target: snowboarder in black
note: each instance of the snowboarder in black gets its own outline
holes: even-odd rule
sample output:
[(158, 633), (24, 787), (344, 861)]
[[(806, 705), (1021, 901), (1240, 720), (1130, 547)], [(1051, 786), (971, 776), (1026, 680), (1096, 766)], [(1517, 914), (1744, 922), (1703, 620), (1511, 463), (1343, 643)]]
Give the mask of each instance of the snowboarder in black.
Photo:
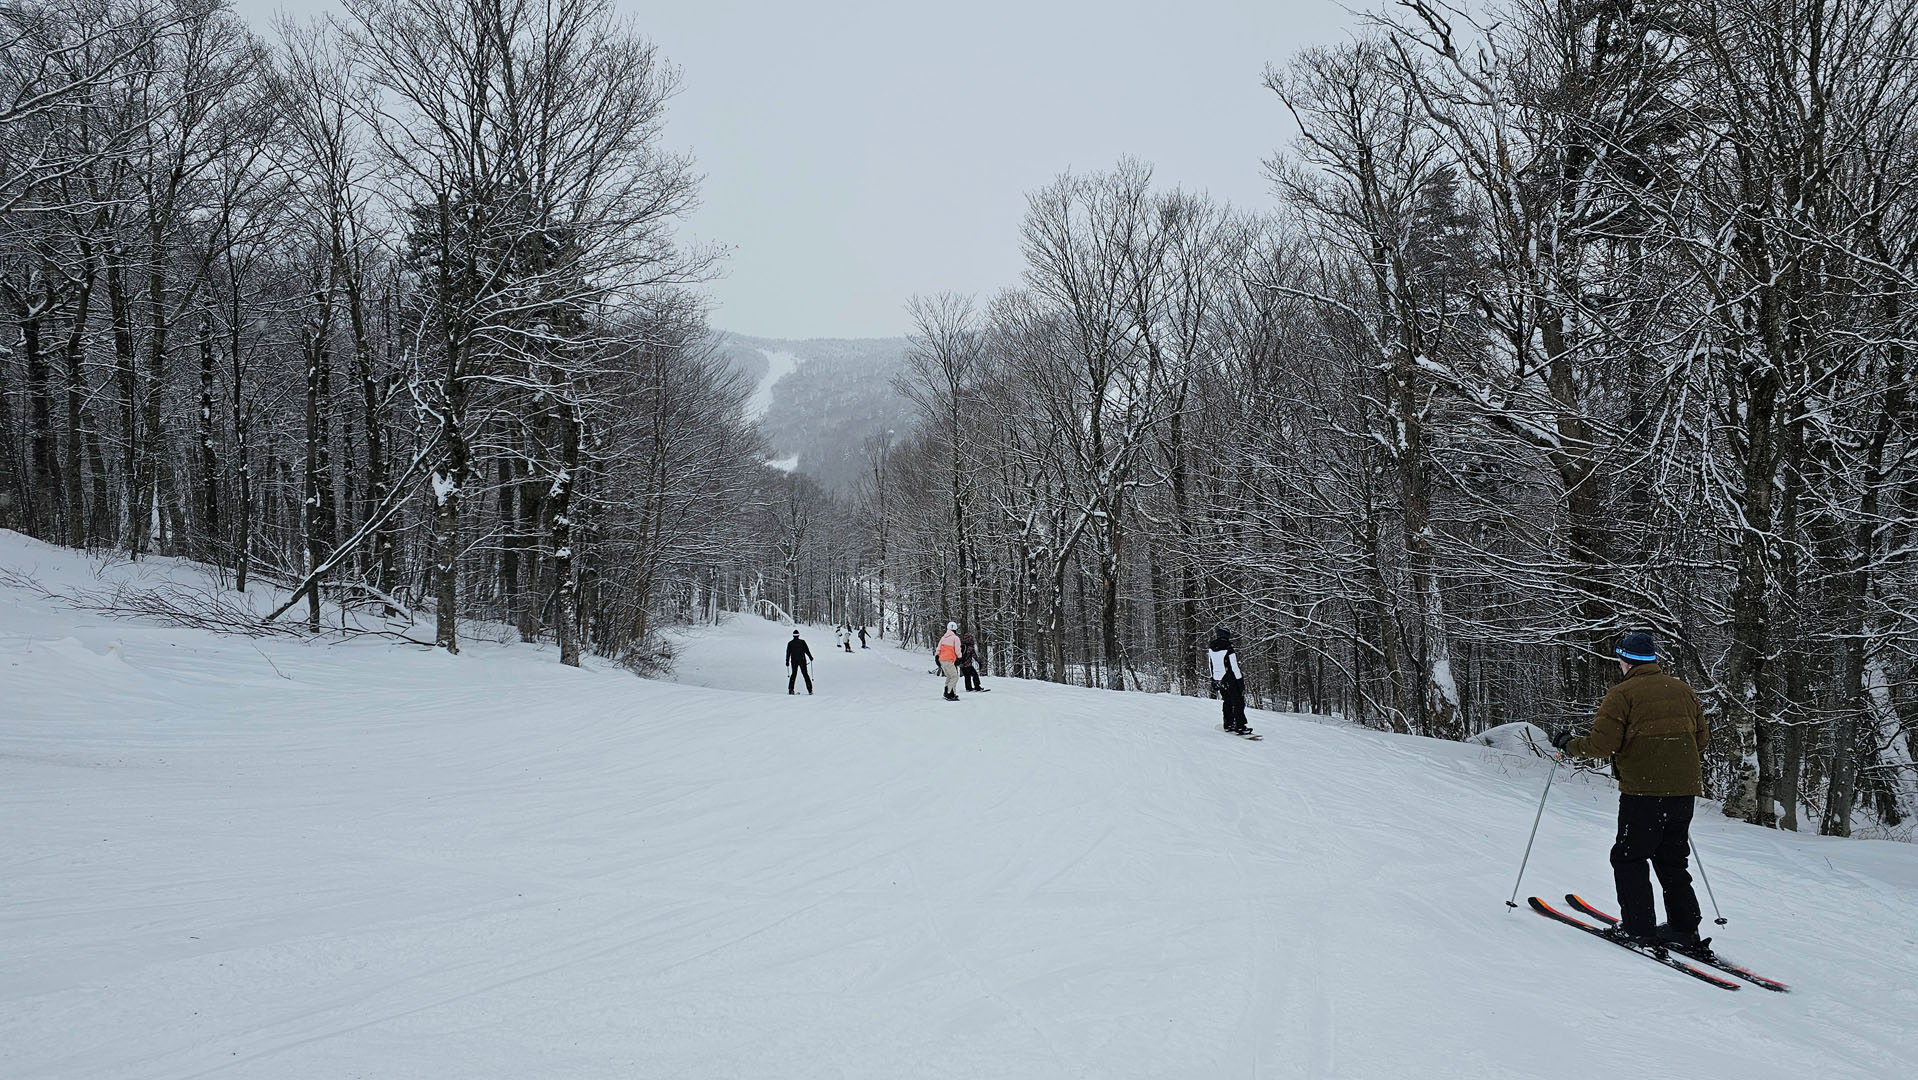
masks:
[(971, 633), (961, 635), (961, 644), (959, 660), (960, 670), (964, 680), (965, 688), (968, 692), (987, 692), (980, 684), (979, 661), (975, 642)]
[(813, 687), (808, 670), (808, 663), (813, 657), (808, 644), (802, 638), (799, 630), (795, 629), (786, 649), (786, 659), (789, 669), (789, 695), (795, 693), (795, 684), (803, 676), (809, 695), (813, 693)]
[(866, 628), (862, 625), (858, 630), (858, 636), (860, 643), (860, 647), (864, 649), (868, 648), (868, 636)]
[(1249, 734), (1245, 712), (1244, 678), (1231, 634), (1225, 627), (1218, 627), (1207, 647), (1212, 676), (1223, 702), (1223, 727), (1226, 731), (1241, 734)]

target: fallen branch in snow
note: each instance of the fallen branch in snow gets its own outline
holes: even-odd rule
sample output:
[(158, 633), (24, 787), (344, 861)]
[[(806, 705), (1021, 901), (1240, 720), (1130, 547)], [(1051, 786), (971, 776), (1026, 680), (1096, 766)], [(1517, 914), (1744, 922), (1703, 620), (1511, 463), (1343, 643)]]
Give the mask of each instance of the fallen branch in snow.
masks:
[(214, 633), (251, 637), (300, 637), (299, 631), (287, 627), (260, 623), (256, 612), (248, 605), (228, 598), (235, 595), (217, 589), (204, 592), (189, 591), (183, 587), (172, 589), (135, 589), (123, 584), (114, 584), (102, 594), (77, 593), (78, 604), (114, 617), (147, 618), (168, 626), (203, 630)]
[(332, 552), (306, 575), (282, 604), (260, 619), (261, 625), (270, 625), (311, 591), (319, 588), (325, 577), (348, 558), (364, 540), (384, 524), (404, 503), (413, 479), (435, 460), (441, 436), (436, 432), (392, 484), (386, 496), (361, 525), (355, 533), (336, 544)]
[[(415, 615), (409, 603), (366, 582), (354, 582), (350, 588), (362, 593), (367, 597), (394, 612), (394, 617), (401, 618), (410, 623), (414, 621)], [(357, 598), (343, 598), (340, 602), (344, 605), (351, 603), (355, 606), (365, 605), (367, 601)]]
[(202, 590), (176, 582), (137, 586), (122, 582), (106, 584), (100, 589), (54, 590), (27, 573), (0, 566), (0, 586), (15, 588), (74, 607), (118, 618), (147, 619), (166, 626), (201, 630), (218, 634), (254, 638), (386, 637), (430, 649), (432, 644), (392, 630), (330, 625), (313, 631), (301, 624), (264, 623), (242, 594), (234, 594), (211, 583)]
[(254, 649), (269, 665), (279, 677), (288, 681), (293, 681), (290, 676), (281, 671), (268, 655), (256, 645), (251, 645)]
[(253, 610), (231, 601), (218, 592), (187, 594), (184, 589), (172, 593), (158, 588), (136, 589), (118, 583), (102, 591), (84, 590), (58, 591), (21, 572), (0, 568), (0, 585), (20, 589), (70, 606), (116, 617), (151, 618), (165, 625), (208, 630), (212, 632), (252, 637), (269, 636), (300, 636), (281, 627), (261, 627)]

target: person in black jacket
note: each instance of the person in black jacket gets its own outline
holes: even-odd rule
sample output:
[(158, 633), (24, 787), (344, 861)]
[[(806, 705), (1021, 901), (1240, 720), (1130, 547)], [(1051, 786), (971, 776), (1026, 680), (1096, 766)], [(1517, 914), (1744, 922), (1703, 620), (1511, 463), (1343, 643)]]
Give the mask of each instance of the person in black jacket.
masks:
[(788, 693), (794, 695), (796, 682), (803, 676), (809, 695), (813, 693), (813, 687), (808, 670), (808, 664), (813, 655), (808, 645), (801, 636), (799, 630), (795, 629), (786, 649), (786, 659), (789, 669), (789, 678)]
[(979, 660), (974, 639), (970, 633), (961, 635), (961, 647), (959, 661), (960, 671), (964, 679), (965, 689), (969, 692), (984, 692), (985, 688), (981, 686), (978, 668)]

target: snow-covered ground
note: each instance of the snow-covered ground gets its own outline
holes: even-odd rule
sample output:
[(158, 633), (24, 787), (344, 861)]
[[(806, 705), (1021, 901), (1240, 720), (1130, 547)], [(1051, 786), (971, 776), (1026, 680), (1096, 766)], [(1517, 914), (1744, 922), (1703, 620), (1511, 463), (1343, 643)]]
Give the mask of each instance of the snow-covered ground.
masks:
[(758, 352), (767, 359), (768, 370), (756, 387), (748, 408), (748, 417), (755, 420), (765, 414), (772, 404), (775, 385), (780, 379), (797, 370), (802, 358), (789, 351), (758, 348)]
[[(1718, 990), (1505, 905), (1546, 766), (1512, 751), (1379, 735), (1297, 718), (1254, 713), (1263, 743), (1225, 737), (1213, 702), (988, 680), (993, 692), (943, 703), (927, 657), (880, 642), (848, 656), (812, 627), (818, 694), (787, 697), (780, 656), (789, 629), (749, 617), (685, 638), (678, 685), (558, 665), (552, 650), (474, 643), (456, 657), (381, 640), (326, 645), (220, 636), (95, 615), (16, 584), (23, 572), (59, 592), (91, 581), (86, 559), (0, 532), (0, 709), (0, 1077), (37, 1078), (631, 1078), (1908, 1077), (1918, 1051), (1918, 847), (1762, 832), (1702, 811), (1696, 832), (1725, 913), (1724, 951), (1795, 986), (1792, 994)], [(1610, 896), (1606, 861), (1615, 797), (1605, 782), (1558, 777), (1525, 891)]]

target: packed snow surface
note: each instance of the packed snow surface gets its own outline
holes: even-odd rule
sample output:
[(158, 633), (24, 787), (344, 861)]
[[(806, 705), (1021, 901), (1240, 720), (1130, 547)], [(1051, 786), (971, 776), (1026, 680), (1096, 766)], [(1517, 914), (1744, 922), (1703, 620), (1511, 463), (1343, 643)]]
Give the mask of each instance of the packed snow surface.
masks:
[[(997, 680), (949, 705), (925, 653), (880, 642), (847, 655), (811, 626), (817, 695), (787, 696), (781, 657), (790, 629), (749, 617), (684, 637), (677, 684), (559, 666), (551, 649), (472, 642), (456, 657), (383, 639), (327, 644), (224, 636), (108, 617), (46, 594), (97, 588), (96, 562), (0, 532), (0, 1075), (15, 1080), (106, 1078), (1086, 1078), (1909, 1077), (1918, 1050), (1918, 847), (1764, 832), (1702, 810), (1695, 831), (1729, 925), (1718, 932), (1725, 953), (1793, 985), (1792, 994), (1719, 990), (1505, 905), (1547, 768), (1521, 752), (1376, 734), (1324, 722), (1255, 712), (1263, 743), (1224, 735), (1215, 702)], [(1546, 810), (1524, 892), (1580, 891), (1611, 906), (1607, 852), (1616, 797), (1605, 779), (1561, 772)], [(112, 580), (192, 575), (190, 568), (158, 561), (104, 568)]]

